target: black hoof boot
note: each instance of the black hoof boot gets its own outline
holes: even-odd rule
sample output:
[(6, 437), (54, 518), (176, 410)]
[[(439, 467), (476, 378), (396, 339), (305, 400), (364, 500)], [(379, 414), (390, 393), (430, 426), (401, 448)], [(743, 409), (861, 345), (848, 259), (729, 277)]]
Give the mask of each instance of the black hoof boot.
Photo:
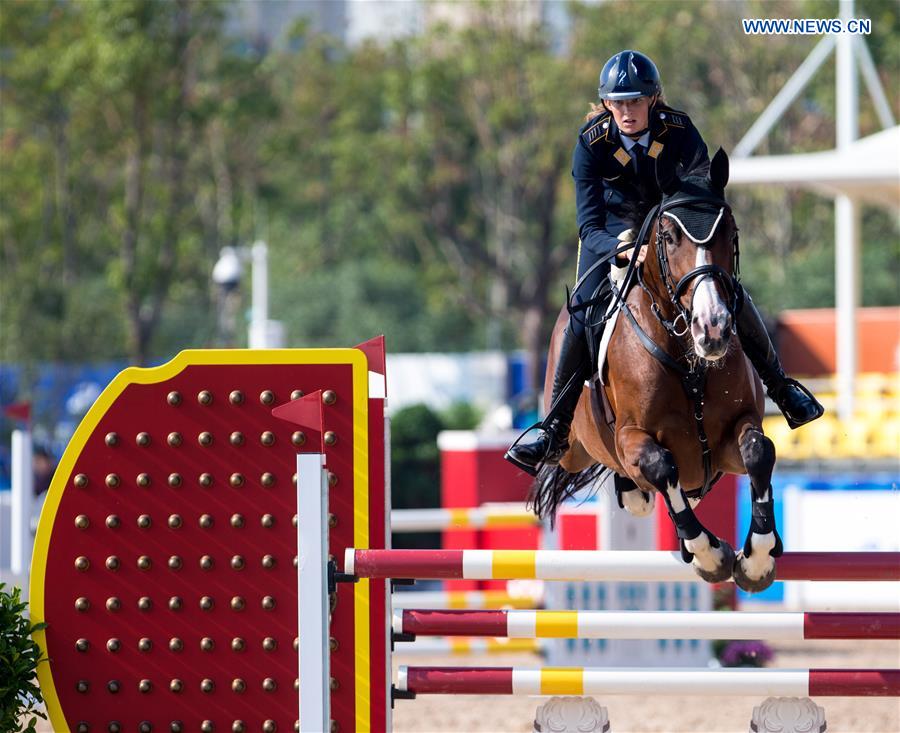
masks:
[(822, 416), (824, 412), (824, 408), (809, 391), (794, 379), (786, 377), (775, 388), (768, 390), (768, 394), (780, 409), (790, 427), (795, 429)]

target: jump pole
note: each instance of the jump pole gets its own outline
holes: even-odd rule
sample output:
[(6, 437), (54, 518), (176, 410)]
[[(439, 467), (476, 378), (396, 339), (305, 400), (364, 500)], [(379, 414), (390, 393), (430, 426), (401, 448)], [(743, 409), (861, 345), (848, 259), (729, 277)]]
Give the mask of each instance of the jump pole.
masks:
[(861, 669), (857, 670), (813, 669), (746, 669), (736, 668), (714, 669), (678, 668), (662, 670), (658, 668), (549, 668), (487, 667), (473, 668), (400, 666), (398, 676), (398, 689), (411, 694), (548, 695), (631, 695), (652, 693), (659, 695), (769, 696), (816, 697), (820, 696), (863, 697), (890, 697), (900, 695), (900, 670)]
[(900, 613), (752, 612), (686, 612), (495, 610), (442, 610), (408, 609), (393, 611), (393, 630), (395, 634), (422, 636), (481, 636), (517, 639), (556, 638), (591, 639), (762, 639), (774, 641), (824, 639), (900, 639)]
[[(450, 579), (485, 579), (508, 580), (520, 579), (653, 582), (665, 581), (704, 582), (676, 552), (654, 551), (477, 550), (367, 550), (347, 548), (344, 559), (344, 572), (362, 578)], [(832, 581), (900, 581), (900, 552), (794, 552), (786, 553), (776, 561), (777, 580)]]

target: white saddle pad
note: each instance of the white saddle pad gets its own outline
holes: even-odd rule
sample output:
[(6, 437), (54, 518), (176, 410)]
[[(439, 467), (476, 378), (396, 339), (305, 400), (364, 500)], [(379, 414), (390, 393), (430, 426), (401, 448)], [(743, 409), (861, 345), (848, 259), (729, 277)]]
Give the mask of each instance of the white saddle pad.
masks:
[[(617, 309), (605, 324), (603, 334), (598, 349), (598, 372), (601, 383), (605, 385), (607, 383), (604, 374), (604, 369), (609, 343), (619, 315), (619, 310)], [(611, 267), (610, 278), (617, 289), (621, 288), (628, 267), (618, 267), (614, 265)]]

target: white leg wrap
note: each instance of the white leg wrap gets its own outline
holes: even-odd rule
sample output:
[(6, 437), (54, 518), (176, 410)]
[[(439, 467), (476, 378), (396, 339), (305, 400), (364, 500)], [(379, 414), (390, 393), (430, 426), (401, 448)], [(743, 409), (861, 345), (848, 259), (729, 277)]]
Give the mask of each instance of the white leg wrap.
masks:
[(748, 557), (742, 557), (740, 561), (743, 570), (747, 576), (754, 580), (758, 580), (770, 572), (776, 560), (768, 554), (775, 546), (776, 542), (774, 533), (761, 534), (753, 533), (751, 539), (752, 554)]
[(646, 517), (653, 513), (655, 502), (655, 493), (648, 493), (638, 489), (624, 492), (621, 495), (622, 502), (625, 508), (630, 514), (640, 517)]

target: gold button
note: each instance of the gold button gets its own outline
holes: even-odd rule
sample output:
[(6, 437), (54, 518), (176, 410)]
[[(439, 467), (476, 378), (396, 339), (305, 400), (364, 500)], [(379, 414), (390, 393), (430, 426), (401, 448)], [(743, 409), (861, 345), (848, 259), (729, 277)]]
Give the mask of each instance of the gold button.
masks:
[(90, 566), (90, 563), (87, 557), (83, 556), (76, 557), (76, 559), (74, 564), (76, 569), (81, 572), (84, 572), (88, 570)]
[(121, 602), (119, 598), (115, 597), (111, 597), (106, 600), (105, 607), (110, 612), (116, 612), (120, 610), (121, 606)]
[(230, 434), (229, 439), (230, 444), (235, 447), (243, 445), (244, 441), (244, 437), (242, 433), (238, 431), (235, 431)]
[(117, 433), (113, 432), (110, 432), (105, 435), (105, 443), (107, 447), (113, 447), (119, 444), (119, 439)]
[(145, 637), (140, 639), (138, 643), (138, 647), (139, 651), (144, 652), (149, 652), (152, 648), (153, 645), (151, 640)]
[(214, 441), (212, 433), (205, 431), (198, 434), (198, 442), (201, 446), (208, 447), (212, 445)]
[(173, 555), (168, 558), (167, 564), (169, 568), (173, 570), (178, 570), (182, 568), (183, 562), (180, 556)]
[(265, 528), (269, 528), (273, 527), (275, 523), (275, 519), (273, 515), (266, 513), (261, 518), (261, 525)]
[(121, 643), (120, 639), (116, 638), (110, 638), (107, 642), (106, 647), (108, 652), (113, 653), (117, 653), (121, 648)]
[(214, 605), (213, 599), (209, 596), (203, 596), (200, 601), (200, 608), (203, 610), (208, 611), (212, 609)]
[(214, 523), (213, 517), (208, 514), (203, 514), (199, 519), (199, 525), (201, 528), (208, 529), (212, 527)]
[(170, 447), (178, 447), (182, 445), (183, 439), (181, 434), (177, 432), (170, 432), (167, 437), (167, 442)]
[(274, 445), (275, 441), (275, 436), (273, 432), (269, 431), (265, 431), (260, 435), (260, 440), (261, 444), (268, 447)]
[(145, 596), (138, 599), (138, 606), (139, 610), (146, 611), (152, 609), (152, 601), (149, 597)]
[(210, 678), (206, 678), (201, 681), (200, 688), (203, 693), (209, 694), (213, 692), (215, 688), (214, 682)]
[(75, 646), (77, 651), (83, 653), (89, 650), (90, 644), (88, 640), (84, 638), (80, 638), (76, 641)]
[(306, 436), (304, 432), (300, 431), (293, 432), (291, 437), (291, 441), (294, 446), (301, 446), (305, 444), (306, 440)]
[(239, 555), (236, 555), (231, 558), (231, 565), (232, 569), (237, 570), (242, 570), (245, 566), (245, 561), (243, 557)]
[(114, 529), (120, 527), (120, 519), (117, 515), (111, 514), (113, 515), (108, 515), (105, 521), (106, 525), (109, 529)]
[(207, 488), (213, 484), (213, 478), (211, 474), (207, 473), (202, 473), (199, 478), (199, 484), (205, 488)]
[(168, 485), (173, 488), (180, 487), (182, 483), (182, 479), (179, 473), (171, 473), (168, 477)]
[(237, 652), (243, 652), (246, 647), (246, 643), (244, 639), (239, 637), (232, 638), (231, 647), (232, 651)]
[(304, 392), (302, 390), (296, 389), (291, 392), (290, 400), (295, 400), (300, 398), (304, 396)]
[(168, 526), (172, 529), (177, 529), (181, 527), (183, 523), (181, 516), (177, 514), (171, 514), (168, 519)]
[(229, 482), (232, 487), (237, 488), (243, 486), (244, 482), (244, 477), (239, 473), (233, 473), (230, 477)]
[(213, 640), (208, 637), (204, 637), (200, 643), (200, 647), (202, 651), (209, 652), (213, 650), (215, 645)]
[(262, 474), (261, 478), (261, 482), (262, 486), (267, 487), (272, 487), (275, 483), (275, 475), (269, 472), (267, 472)]
[(146, 529), (150, 527), (152, 523), (151, 517), (146, 514), (141, 514), (137, 519), (137, 525), (139, 528)]
[(170, 391), (167, 396), (167, 401), (170, 406), (176, 406), (180, 404), (182, 400), (180, 393), (176, 391)]
[(145, 432), (139, 432), (136, 437), (136, 444), (140, 447), (146, 447), (150, 445), (151, 439), (149, 433)]
[(106, 476), (105, 481), (107, 488), (116, 488), (120, 486), (120, 479), (118, 475), (113, 473), (111, 473)]
[(174, 637), (169, 640), (169, 647), (170, 651), (174, 652), (178, 652), (182, 651), (184, 646), (183, 642), (180, 638)]
[(230, 523), (233, 528), (242, 528), (244, 525), (244, 519), (242, 515), (237, 513), (232, 515), (230, 519)]
[(233, 405), (237, 405), (242, 403), (244, 399), (243, 393), (239, 390), (235, 390), (229, 393), (229, 400)]
[(231, 688), (233, 692), (238, 693), (244, 692), (246, 688), (246, 684), (244, 680), (239, 678), (235, 678), (232, 682)]
[(265, 390), (261, 392), (259, 397), (261, 404), (266, 405), (270, 405), (274, 403), (275, 399), (275, 394), (270, 390)]
[(336, 402), (337, 398), (336, 393), (332, 390), (325, 390), (322, 394), (322, 399), (324, 404), (328, 405), (332, 405)]
[(90, 524), (90, 519), (86, 516), (88, 515), (80, 514), (75, 517), (75, 524), (76, 528), (83, 530), (88, 528)]
[(197, 398), (198, 402), (202, 405), (210, 405), (213, 401), (213, 396), (208, 390), (204, 390), (198, 393)]
[(84, 474), (77, 474), (74, 479), (73, 484), (78, 488), (85, 488), (88, 484), (88, 477)]
[(140, 473), (137, 477), (136, 481), (137, 485), (143, 488), (148, 487), (151, 483), (151, 478), (149, 474), (145, 473)]
[(182, 680), (176, 678), (171, 680), (169, 686), (170, 691), (174, 693), (180, 693), (183, 689), (183, 684)]
[(139, 683), (138, 688), (140, 692), (144, 694), (149, 693), (152, 689), (152, 684), (150, 680), (146, 679), (142, 679)]
[(120, 567), (120, 562), (117, 556), (109, 556), (105, 562), (106, 568), (111, 571), (115, 571)]

